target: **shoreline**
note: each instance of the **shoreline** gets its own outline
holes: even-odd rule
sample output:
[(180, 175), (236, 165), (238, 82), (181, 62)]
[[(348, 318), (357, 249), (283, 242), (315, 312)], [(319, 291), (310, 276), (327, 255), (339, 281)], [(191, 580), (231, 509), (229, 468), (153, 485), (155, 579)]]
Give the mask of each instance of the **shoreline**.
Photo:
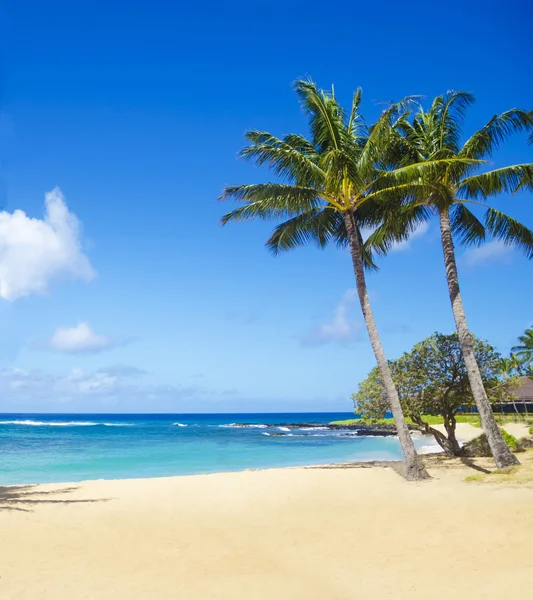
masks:
[[(249, 472), (260, 472), (276, 470), (289, 470), (294, 469), (354, 467), (358, 465), (373, 466), (397, 464), (401, 465), (403, 462), (402, 458), (382, 460), (375, 458), (363, 460), (325, 462), (318, 462), (306, 464), (277, 465), (262, 467), (245, 467), (247, 468), (204, 472), (170, 474), (141, 477), (94, 478), (75, 480), (57, 480), (46, 482), (38, 482), (28, 481), (11, 484), (0, 484), (0, 489), (25, 486), (76, 485), (98, 482), (144, 481), (220, 475)], [(428, 438), (429, 443), (417, 449), (418, 454), (423, 457), (439, 456), (443, 453), (433, 436), (426, 436), (418, 430), (411, 430), (411, 436), (419, 438)], [(459, 442), (463, 444), (480, 435), (483, 430), (467, 423), (458, 423), (456, 432)], [(528, 426), (521, 423), (510, 423), (502, 426), (506, 431), (517, 438), (528, 435)], [(443, 425), (434, 425), (433, 427), (445, 432)], [(383, 437), (381, 436), (365, 435), (359, 437)], [(397, 439), (397, 435), (391, 435), (387, 437)]]
[[(0, 492), (4, 489), (31, 486), (29, 487), (52, 486), (68, 486), (90, 484), (94, 483), (143, 482), (200, 477), (212, 477), (222, 475), (229, 475), (252, 472), (284, 471), (289, 470), (331, 468), (356, 468), (359, 464), (361, 468), (378, 467), (386, 467), (395, 464), (403, 464), (403, 459), (391, 460), (384, 460), (371, 459), (367, 460), (327, 463), (317, 463), (301, 465), (296, 465), (278, 466), (255, 468), (251, 467), (242, 469), (223, 471), (215, 471), (211, 472), (155, 476), (137, 477), (104, 478), (63, 481), (58, 481), (38, 483), (31, 482), (12, 484), (0, 484)], [(420, 454), (425, 457), (436, 456), (440, 456), (440, 452), (433, 453), (429, 452)]]
[[(320, 468), (362, 465), (366, 466), (384, 464), (402, 464), (402, 458), (385, 460), (371, 459), (365, 460), (342, 461), (287, 465), (281, 466), (277, 465), (264, 467), (250, 467), (239, 469), (191, 473), (185, 473), (140, 477), (94, 478), (75, 480), (58, 480), (47, 482), (38, 482), (28, 481), (11, 484), (0, 484), (0, 489), (27, 486), (72, 485), (79, 485), (87, 483), (100, 482), (143, 481), (219, 475), (249, 472), (261, 472), (265, 471), (316, 468)], [(418, 448), (418, 454), (423, 457), (438, 456), (442, 454), (442, 450), (434, 451), (439, 447), (433, 436), (425, 436), (417, 430), (412, 430), (411, 435), (418, 438), (422, 437), (427, 438), (430, 443)], [(481, 429), (466, 423), (457, 423), (457, 437), (461, 443), (465, 443), (482, 434)], [(516, 437), (528, 434), (528, 427), (520, 423), (514, 423), (503, 426), (510, 433)], [(435, 428), (444, 430), (443, 425), (434, 425)], [(360, 437), (382, 437), (380, 436), (366, 435)], [(429, 451), (420, 451), (424, 448), (429, 448)], [(398, 436), (387, 436), (396, 439)]]

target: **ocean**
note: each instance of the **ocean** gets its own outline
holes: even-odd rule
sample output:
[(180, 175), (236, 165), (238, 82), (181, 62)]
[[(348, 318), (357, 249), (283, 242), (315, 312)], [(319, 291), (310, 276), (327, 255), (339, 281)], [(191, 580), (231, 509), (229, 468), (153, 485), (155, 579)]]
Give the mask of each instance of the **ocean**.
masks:
[[(402, 456), (398, 440), (392, 437), (358, 436), (355, 431), (300, 428), (288, 430), (275, 424), (315, 422), (324, 423), (353, 417), (352, 413), (254, 413), (250, 414), (119, 414), (0, 414), (0, 485), (59, 482), (73, 482), (98, 479), (136, 478), (209, 473), (252, 469), (334, 463), (348, 461), (401, 460)], [(418, 448), (431, 442), (426, 438), (415, 438)], [(232, 427), (236, 423), (248, 423), (248, 427)]]

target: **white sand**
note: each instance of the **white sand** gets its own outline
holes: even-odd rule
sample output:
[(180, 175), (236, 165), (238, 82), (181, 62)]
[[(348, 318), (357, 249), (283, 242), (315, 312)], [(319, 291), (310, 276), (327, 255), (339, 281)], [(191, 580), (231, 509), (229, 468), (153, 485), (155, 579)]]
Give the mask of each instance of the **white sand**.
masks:
[[(461, 480), (473, 471), (452, 460), (433, 472), (435, 480), (419, 484), (407, 483), (388, 467), (292, 469), (155, 479), (75, 483), (71, 492), (57, 492), (68, 485), (49, 485), (21, 490), (0, 488), (0, 599), (5, 600), (131, 600), (139, 597), (145, 600), (264, 600), (441, 599), (527, 597), (533, 574), (533, 488), (469, 484)], [(17, 503), (12, 495), (26, 493)], [(57, 500), (76, 501), (72, 503), (50, 502)]]
[[(465, 443), (477, 437), (482, 434), (482, 430), (468, 423), (456, 423), (456, 436), (458, 441)], [(443, 424), (439, 425), (432, 425), (433, 428), (445, 434), (447, 433)]]
[(529, 436), (529, 425), (522, 423), (510, 423), (502, 426), (507, 432), (513, 436), (518, 439)]

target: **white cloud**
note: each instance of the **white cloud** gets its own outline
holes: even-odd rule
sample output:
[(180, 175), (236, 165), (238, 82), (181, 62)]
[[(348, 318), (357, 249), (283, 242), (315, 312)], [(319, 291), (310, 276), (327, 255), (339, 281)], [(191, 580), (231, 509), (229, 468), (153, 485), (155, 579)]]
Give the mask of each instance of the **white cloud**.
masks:
[(336, 308), (330, 321), (316, 326), (301, 339), (302, 344), (313, 346), (322, 345), (333, 342), (346, 343), (357, 339), (362, 329), (361, 323), (350, 320), (350, 312), (357, 299), (357, 294), (355, 289), (349, 289), (345, 293)]
[(476, 266), (484, 264), (505, 263), (511, 262), (513, 253), (513, 249), (499, 240), (494, 240), (481, 246), (468, 249), (463, 255), (466, 263), (469, 266)]
[(400, 242), (396, 242), (392, 247), (392, 251), (403, 251), (410, 248), (412, 241), (423, 236), (428, 232), (429, 228), (428, 222), (422, 222), (413, 230), (409, 238)]
[(213, 412), (213, 402), (219, 402), (224, 394), (194, 386), (164, 385), (144, 381), (143, 371), (134, 367), (115, 365), (90, 372), (78, 368), (72, 369), (67, 375), (55, 375), (41, 371), (12, 368), (0, 369), (0, 412), (58, 412), (107, 412), (198, 412), (206, 407)]
[(30, 218), (22, 210), (15, 210), (12, 214), (5, 211), (0, 212), (0, 298), (12, 300), (35, 293), (42, 293), (46, 292), (52, 280), (62, 275), (88, 280), (95, 275), (87, 257), (83, 254), (80, 239), (80, 224), (75, 215), (69, 211), (59, 187), (45, 195), (45, 212), (44, 219)]
[(61, 327), (57, 329), (50, 340), (50, 347), (57, 351), (67, 353), (87, 353), (98, 352), (110, 347), (113, 345), (111, 341), (107, 336), (96, 334), (86, 322), (81, 322), (73, 327)]

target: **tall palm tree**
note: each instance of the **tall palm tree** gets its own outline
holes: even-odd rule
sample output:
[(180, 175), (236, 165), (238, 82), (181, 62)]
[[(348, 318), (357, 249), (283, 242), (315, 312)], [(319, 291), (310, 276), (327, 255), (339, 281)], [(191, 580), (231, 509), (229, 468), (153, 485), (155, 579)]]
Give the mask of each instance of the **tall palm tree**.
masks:
[(524, 367), (529, 371), (533, 362), (533, 327), (532, 327), (525, 330), (523, 335), (519, 336), (518, 340), (520, 344), (512, 348), (512, 352), (516, 354), (518, 358), (522, 361)]
[[(429, 186), (417, 180), (443, 164), (468, 161), (462, 159), (426, 161), (421, 165), (412, 164), (398, 169), (391, 168), (388, 143), (391, 122), (399, 117), (404, 104), (390, 106), (370, 131), (363, 123), (359, 113), (361, 90), (354, 94), (350, 115), (346, 115), (338, 103), (333, 92), (320, 91), (312, 81), (298, 80), (295, 85), (296, 93), (309, 121), (310, 139), (297, 134), (291, 134), (278, 138), (266, 132), (250, 131), (246, 136), (250, 144), (240, 155), (253, 160), (259, 165), (266, 164), (283, 182), (232, 186), (226, 188), (222, 197), (242, 201), (246, 204), (224, 216), (221, 222), (256, 218), (286, 220), (276, 228), (267, 245), (275, 254), (314, 241), (321, 247), (331, 242), (349, 246), (360, 304), (372, 346), (388, 396), (406, 462), (406, 478), (413, 480), (429, 477), (417, 455), (408, 430), (371, 308), (365, 278), (365, 267), (373, 267), (371, 255), (365, 251), (361, 229), (366, 226), (375, 226), (383, 212), (382, 207), (401, 196), (412, 200), (429, 192)], [(437, 195), (441, 186), (433, 186), (432, 190)], [(414, 215), (425, 213), (424, 206)], [(412, 226), (410, 222), (405, 228), (409, 233)]]
[[(485, 162), (506, 138), (513, 133), (533, 129), (533, 116), (524, 110), (512, 109), (494, 117), (462, 145), (460, 141), (466, 109), (475, 101), (471, 94), (460, 91), (438, 96), (427, 113), (420, 107), (412, 120), (405, 115), (398, 120), (397, 129), (402, 133), (398, 142), (402, 164), (419, 164), (425, 161), (434, 165), (436, 159), (453, 158), (470, 159), (471, 162), (445, 163), (426, 172), (422, 176), (428, 185), (441, 186), (438, 194), (430, 193), (422, 203), (438, 217), (450, 300), (473, 395), (497, 466), (501, 468), (519, 463), (506, 444), (496, 423), (482, 380), (466, 318), (460, 291), (453, 237), (464, 245), (481, 244), (489, 233), (496, 239), (522, 250), (528, 258), (533, 258), (533, 232), (513, 218), (481, 203), (488, 198), (503, 192), (513, 193), (519, 189), (533, 189), (533, 164), (520, 164), (479, 172)], [(385, 252), (395, 237), (383, 227), (367, 241), (379, 252)], [(484, 223), (468, 208), (469, 204), (485, 206)]]

